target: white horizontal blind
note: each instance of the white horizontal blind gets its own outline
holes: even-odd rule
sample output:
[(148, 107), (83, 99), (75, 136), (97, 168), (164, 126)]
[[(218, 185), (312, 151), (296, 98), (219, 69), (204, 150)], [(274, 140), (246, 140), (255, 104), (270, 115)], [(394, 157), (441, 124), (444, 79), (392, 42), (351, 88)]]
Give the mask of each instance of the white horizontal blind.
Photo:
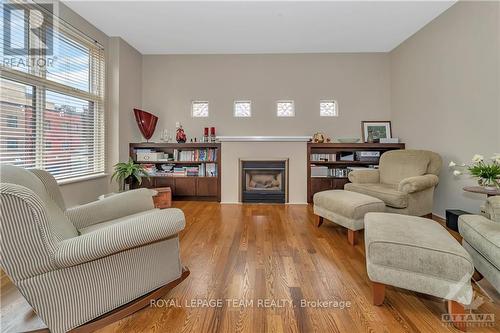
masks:
[[(53, 37), (52, 52), (47, 52), (46, 48), (40, 47), (46, 40), (31, 36), (29, 28), (34, 24), (40, 26), (39, 20), (48, 16), (44, 8), (39, 8), (44, 15), (37, 15), (32, 3), (24, 9), (20, 6), (6, 14), (6, 10), (1, 10), (3, 26), (9, 25), (10, 39), (0, 35), (0, 46), (2, 46), (0, 124), (0, 162), (13, 164), (29, 168), (35, 167), (50, 171), (58, 180), (103, 173), (105, 168), (104, 144), (104, 50), (101, 46), (52, 14), (49, 19), (50, 24), (43, 30), (51, 32)], [(7, 54), (5, 46), (17, 46), (21, 51)], [(23, 45), (29, 48), (28, 54), (22, 52)]]

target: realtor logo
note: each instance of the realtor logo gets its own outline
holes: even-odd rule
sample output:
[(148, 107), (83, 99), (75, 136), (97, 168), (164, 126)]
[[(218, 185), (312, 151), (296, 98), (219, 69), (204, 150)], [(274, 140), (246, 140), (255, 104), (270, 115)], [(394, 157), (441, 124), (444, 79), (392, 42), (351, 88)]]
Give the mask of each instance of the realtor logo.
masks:
[(16, 56), (53, 55), (53, 41), (54, 25), (53, 23), (54, 3), (40, 3), (34, 4), (33, 3), (2, 3), (3, 25), (3, 40), (4, 56)]

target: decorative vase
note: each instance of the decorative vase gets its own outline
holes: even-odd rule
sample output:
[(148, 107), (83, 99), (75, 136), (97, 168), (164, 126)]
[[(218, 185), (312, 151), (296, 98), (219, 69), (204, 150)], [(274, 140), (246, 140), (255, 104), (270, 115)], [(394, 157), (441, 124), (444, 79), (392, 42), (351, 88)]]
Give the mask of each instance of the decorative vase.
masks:
[(134, 113), (137, 124), (142, 134), (148, 142), (152, 136), (155, 130), (156, 125), (158, 120), (158, 117), (148, 112), (138, 109), (134, 108)]
[(186, 135), (182, 127), (182, 125), (181, 124), (177, 130), (176, 135), (176, 141), (179, 143), (185, 143), (187, 139)]
[(486, 190), (490, 191), (494, 191), (498, 189), (499, 188), (498, 183), (498, 182), (494, 180), (488, 179), (479, 178), (478, 181), (479, 186), (483, 187)]

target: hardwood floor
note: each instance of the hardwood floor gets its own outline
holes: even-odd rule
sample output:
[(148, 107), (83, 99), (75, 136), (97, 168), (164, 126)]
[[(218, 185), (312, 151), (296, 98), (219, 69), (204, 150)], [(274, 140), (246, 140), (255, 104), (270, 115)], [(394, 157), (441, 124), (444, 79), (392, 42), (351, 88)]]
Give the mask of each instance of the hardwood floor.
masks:
[[(372, 289), (366, 273), (365, 265), (363, 233), (360, 233), (357, 245), (353, 247), (347, 243), (346, 230), (326, 220), (321, 227), (317, 229), (311, 206), (301, 205), (224, 205), (206, 202), (175, 202), (174, 206), (184, 210), (187, 220), (186, 228), (181, 235), (181, 254), (183, 263), (192, 271), (190, 276), (154, 306), (146, 308), (127, 318), (101, 329), (100, 333), (123, 332), (351, 332), (459, 332), (454, 328), (442, 325), (441, 317), (446, 311), (446, 304), (443, 300), (387, 286), (384, 304), (379, 307), (372, 305)], [(493, 313), (496, 318), (495, 327), (469, 327), (468, 332), (500, 332), (498, 296), (483, 279), (482, 284), (496, 303), (486, 297), (484, 303), (473, 313)], [(328, 307), (311, 307), (319, 301), (331, 301)], [(223, 302), (221, 306), (209, 307), (208, 300)]]

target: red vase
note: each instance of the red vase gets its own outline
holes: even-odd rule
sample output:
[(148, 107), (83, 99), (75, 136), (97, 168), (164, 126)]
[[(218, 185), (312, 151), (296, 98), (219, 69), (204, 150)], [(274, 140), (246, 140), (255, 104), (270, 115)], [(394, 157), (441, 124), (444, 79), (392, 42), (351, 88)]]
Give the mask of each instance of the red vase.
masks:
[(134, 108), (134, 113), (137, 124), (142, 134), (146, 139), (148, 141), (152, 136), (155, 130), (156, 125), (157, 123), (158, 117), (148, 112), (138, 109)]

